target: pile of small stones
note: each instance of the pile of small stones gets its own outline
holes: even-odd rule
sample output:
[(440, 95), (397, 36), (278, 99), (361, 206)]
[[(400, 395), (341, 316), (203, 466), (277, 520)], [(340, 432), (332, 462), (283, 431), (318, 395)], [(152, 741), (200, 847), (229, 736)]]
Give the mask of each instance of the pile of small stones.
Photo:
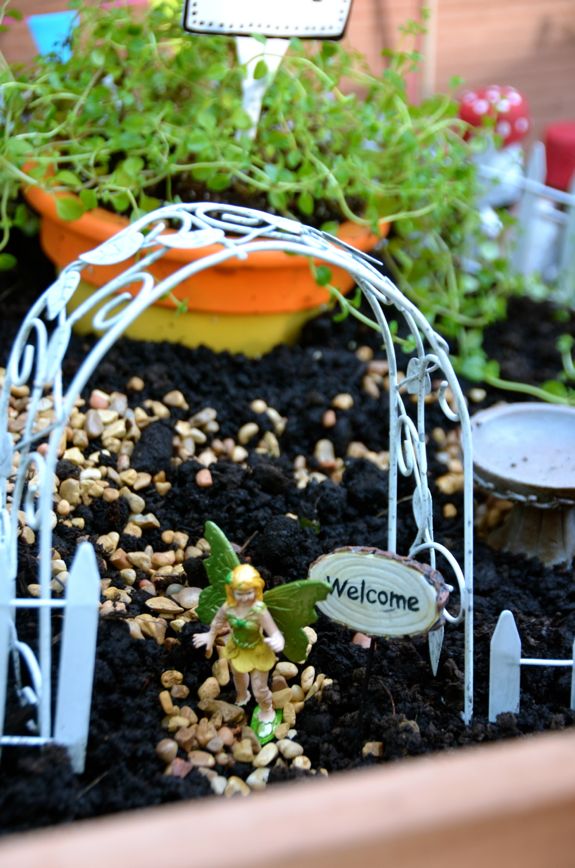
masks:
[[(228, 797), (238, 794), (245, 795), (265, 787), (272, 769), (290, 767), (312, 775), (328, 775), (324, 768), (314, 769), (302, 746), (297, 741), (297, 715), (312, 697), (322, 698), (323, 691), (334, 682), (322, 673), (316, 674), (314, 666), (305, 666), (301, 672), (297, 665), (287, 661), (278, 662), (270, 676), (274, 709), (282, 708), (283, 719), (276, 730), (275, 739), (262, 746), (247, 721), (245, 709), (220, 698), (221, 691), (231, 685), (231, 678), (228, 661), (219, 655), (212, 667), (212, 674), (198, 687), (195, 705), (178, 703), (189, 700), (190, 692), (180, 671), (167, 670), (162, 673), (159, 700), (163, 714), (162, 726), (170, 734), (156, 745), (156, 754), (166, 765), (165, 774), (184, 778), (194, 769), (208, 778), (214, 793)], [(253, 770), (243, 777), (233, 771), (239, 764), (249, 764)], [(309, 626), (306, 630), (311, 645), (317, 639), (315, 632)]]

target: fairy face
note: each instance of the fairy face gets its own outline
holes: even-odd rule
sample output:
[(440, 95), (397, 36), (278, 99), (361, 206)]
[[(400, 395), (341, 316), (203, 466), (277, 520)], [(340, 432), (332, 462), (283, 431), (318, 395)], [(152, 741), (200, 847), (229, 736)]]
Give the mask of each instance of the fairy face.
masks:
[(233, 594), (234, 600), (238, 605), (245, 606), (252, 606), (256, 601), (256, 592), (254, 588), (244, 588), (241, 587), (234, 589)]

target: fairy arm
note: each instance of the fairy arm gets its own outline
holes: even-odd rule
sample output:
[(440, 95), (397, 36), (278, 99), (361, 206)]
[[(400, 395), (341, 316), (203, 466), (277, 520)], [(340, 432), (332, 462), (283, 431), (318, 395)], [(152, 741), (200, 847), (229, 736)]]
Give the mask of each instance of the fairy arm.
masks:
[(194, 647), (199, 648), (205, 646), (208, 657), (212, 652), (215, 640), (226, 624), (226, 618), (225, 614), (226, 606), (224, 605), (218, 609), (211, 623), (209, 631), (205, 633), (198, 633), (193, 636), (193, 643)]
[(263, 630), (268, 636), (264, 640), (274, 652), (280, 653), (283, 650), (285, 643), (284, 637), (275, 623), (267, 608), (262, 612), (260, 624)]

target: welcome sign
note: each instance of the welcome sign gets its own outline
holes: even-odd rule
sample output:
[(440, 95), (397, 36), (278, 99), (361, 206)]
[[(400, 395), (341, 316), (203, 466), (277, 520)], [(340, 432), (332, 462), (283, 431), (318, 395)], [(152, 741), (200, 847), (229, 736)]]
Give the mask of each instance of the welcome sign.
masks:
[(272, 0), (186, 0), (183, 23), (185, 30), (198, 33), (216, 33), (234, 35), (258, 35), (288, 38), (338, 39), (344, 34), (349, 14), (352, 0), (291, 0), (287, 3), (279, 3)]
[(371, 636), (390, 637), (412, 636), (426, 633), (441, 622), (443, 610), (448, 600), (450, 587), (445, 584), (440, 573), (429, 566), (391, 553), (371, 548), (350, 547), (338, 549), (317, 559), (310, 568), (309, 579), (326, 581), (332, 589), (326, 600), (318, 603), (317, 608), (333, 620)]

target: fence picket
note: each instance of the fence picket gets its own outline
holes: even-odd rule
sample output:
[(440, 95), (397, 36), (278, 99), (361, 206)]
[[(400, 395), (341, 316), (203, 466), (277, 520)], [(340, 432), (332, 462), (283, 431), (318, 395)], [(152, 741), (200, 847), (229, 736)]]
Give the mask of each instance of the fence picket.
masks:
[(559, 256), (559, 266), (558, 289), (557, 297), (561, 302), (575, 306), (575, 175), (570, 185), (569, 192), (573, 197), (573, 203), (566, 208), (565, 215), (565, 223)]
[[(536, 193), (534, 189), (530, 189), (529, 184), (522, 184), (523, 192), (519, 204), (517, 213), (518, 227), (518, 237), (511, 258), (512, 269), (521, 274), (525, 273), (525, 264), (527, 260), (527, 255), (532, 245), (534, 228), (537, 222), (537, 204), (540, 194)], [(525, 180), (540, 183), (544, 182), (546, 171), (546, 160), (545, 147), (542, 142), (534, 142), (531, 154), (526, 170)]]
[(514, 618), (510, 610), (504, 610), (500, 614), (496, 628), (491, 639), (490, 654), (489, 703), (488, 721), (494, 722), (499, 714), (505, 712), (517, 713), (519, 709), (520, 695), (520, 676), (521, 642)]
[(67, 748), (75, 772), (83, 771), (88, 734), (98, 619), (98, 606), (100, 590), (100, 577), (94, 552), (90, 543), (82, 543), (78, 548), (68, 579), (58, 683), (58, 690), (54, 731), (54, 740)]

